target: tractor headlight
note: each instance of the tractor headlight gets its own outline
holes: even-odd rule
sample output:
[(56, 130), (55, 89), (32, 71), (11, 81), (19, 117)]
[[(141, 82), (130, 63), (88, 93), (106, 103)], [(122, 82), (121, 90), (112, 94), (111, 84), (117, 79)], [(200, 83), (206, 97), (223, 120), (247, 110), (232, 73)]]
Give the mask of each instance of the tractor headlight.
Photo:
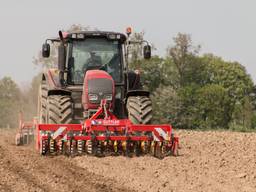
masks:
[(108, 38), (112, 40), (116, 39), (116, 35), (114, 34), (110, 34), (109, 33)]
[(97, 101), (98, 99), (98, 95), (96, 94), (89, 94), (89, 101)]
[(107, 94), (106, 96), (105, 94), (105, 99), (108, 101), (112, 101), (112, 94)]
[(85, 37), (85, 35), (83, 34), (77, 34), (77, 39), (84, 39)]
[(70, 36), (74, 39), (78, 38), (76, 37), (78, 36), (74, 33)]

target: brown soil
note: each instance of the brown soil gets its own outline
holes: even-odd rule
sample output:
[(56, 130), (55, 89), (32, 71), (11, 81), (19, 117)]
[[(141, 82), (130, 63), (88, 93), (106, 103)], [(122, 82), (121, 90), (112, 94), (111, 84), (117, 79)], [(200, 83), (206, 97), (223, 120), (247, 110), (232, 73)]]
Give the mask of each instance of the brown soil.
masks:
[(181, 142), (180, 156), (176, 157), (168, 157), (162, 160), (147, 156), (130, 158), (122, 157), (108, 157), (102, 158), (83, 156), (72, 158), (62, 156), (54, 157), (42, 157), (34, 150), (33, 146), (26, 146), (18, 147), (14, 145), (14, 134), (10, 131), (0, 131), (0, 191), (153, 191), (176, 191), (187, 192), (194, 191), (201, 192), (212, 191), (219, 191), (223, 192), (236, 191), (256, 192), (256, 133), (218, 132), (177, 131)]

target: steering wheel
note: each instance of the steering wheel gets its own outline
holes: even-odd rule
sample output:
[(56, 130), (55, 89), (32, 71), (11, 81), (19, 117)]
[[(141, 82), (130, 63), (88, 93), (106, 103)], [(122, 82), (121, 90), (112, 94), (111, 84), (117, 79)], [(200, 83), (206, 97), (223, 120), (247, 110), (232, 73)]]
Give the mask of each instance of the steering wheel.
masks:
[(100, 65), (99, 70), (103, 70), (107, 72), (107, 64), (105, 64), (101, 66)]

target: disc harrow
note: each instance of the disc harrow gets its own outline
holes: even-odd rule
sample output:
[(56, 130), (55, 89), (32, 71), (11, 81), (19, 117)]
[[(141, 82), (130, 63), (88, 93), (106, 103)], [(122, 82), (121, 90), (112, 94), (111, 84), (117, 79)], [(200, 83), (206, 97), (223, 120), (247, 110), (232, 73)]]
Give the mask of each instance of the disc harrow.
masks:
[(172, 131), (172, 127), (169, 125), (146, 125), (134, 124), (128, 119), (117, 119), (108, 109), (105, 102), (103, 100), (97, 112), (90, 118), (79, 124), (37, 124), (37, 148), (41, 155), (46, 155), (63, 154), (71, 156), (86, 154), (98, 156), (119, 155), (123, 155), (131, 157), (135, 155), (137, 156), (149, 154), (161, 159), (169, 155), (178, 155), (178, 149), (179, 141), (178, 137), (175, 137)]
[(27, 145), (33, 142), (34, 140), (34, 133), (37, 122), (37, 119), (35, 118), (34, 117), (33, 121), (25, 122), (23, 120), (23, 115), (21, 112), (19, 115), (19, 127), (15, 137), (15, 143), (17, 146), (26, 145)]

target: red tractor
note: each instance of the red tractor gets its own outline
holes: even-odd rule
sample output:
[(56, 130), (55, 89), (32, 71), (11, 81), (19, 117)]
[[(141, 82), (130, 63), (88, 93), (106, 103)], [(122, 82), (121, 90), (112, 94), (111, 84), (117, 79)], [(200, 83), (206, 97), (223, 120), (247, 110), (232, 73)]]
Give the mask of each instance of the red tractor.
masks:
[(58, 67), (50, 69), (43, 73), (39, 96), (39, 106), (38, 110), (39, 122), (37, 126), (37, 147), (42, 155), (62, 153), (69, 154), (85, 153), (99, 155), (105, 155), (110, 153), (141, 154), (150, 152), (157, 157), (162, 157), (170, 153), (177, 154), (178, 138), (173, 136), (171, 125), (149, 125), (152, 118), (152, 104), (149, 96), (149, 92), (142, 89), (139, 73), (128, 70), (128, 64), (129, 46), (134, 43), (143, 45), (143, 54), (145, 59), (150, 59), (151, 55), (151, 47), (146, 41), (134, 42), (129, 39), (130, 31), (125, 35), (121, 33), (97, 31), (85, 31), (69, 33), (62, 33), (60, 30), (58, 38), (47, 39), (42, 48), (42, 55), (46, 58), (50, 57), (50, 43), (58, 46), (57, 57)]

